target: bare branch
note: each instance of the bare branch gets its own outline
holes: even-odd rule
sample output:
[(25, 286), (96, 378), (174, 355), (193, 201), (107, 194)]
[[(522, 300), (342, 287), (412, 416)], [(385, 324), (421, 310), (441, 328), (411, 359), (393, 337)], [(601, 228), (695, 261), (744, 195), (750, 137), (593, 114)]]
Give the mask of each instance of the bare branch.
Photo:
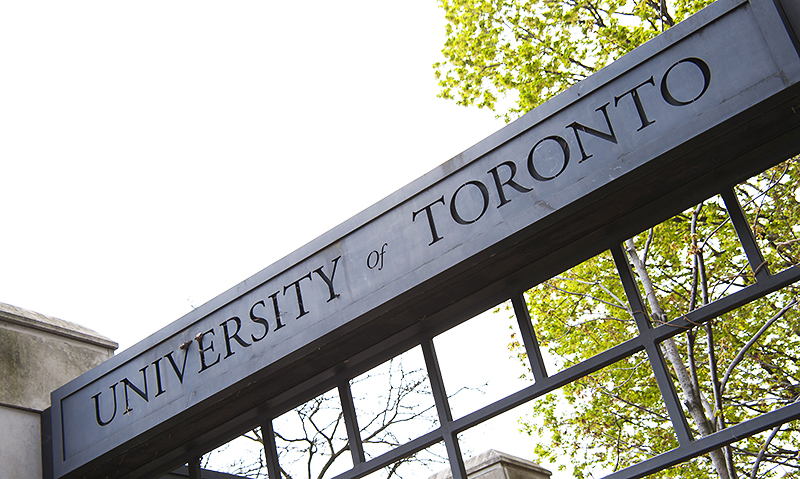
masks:
[(784, 307), (764, 324), (762, 327), (740, 351), (729, 366), (720, 384), (720, 394), (722, 394), (732, 373), (735, 368), (743, 359), (745, 354), (757, 341), (772, 324), (780, 318), (797, 303), (797, 299), (793, 299), (789, 304)]

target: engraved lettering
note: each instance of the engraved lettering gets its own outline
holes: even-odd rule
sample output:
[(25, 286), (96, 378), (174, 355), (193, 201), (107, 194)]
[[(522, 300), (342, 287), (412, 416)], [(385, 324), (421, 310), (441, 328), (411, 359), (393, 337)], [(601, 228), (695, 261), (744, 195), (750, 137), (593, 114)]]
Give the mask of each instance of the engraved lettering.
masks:
[(325, 282), (328, 287), (329, 291), (329, 299), (326, 301), (329, 302), (340, 296), (335, 292), (333, 283), (335, 275), (338, 262), (341, 258), (341, 255), (332, 260), (333, 266), (330, 278), (325, 274), (323, 270), (324, 266), (312, 271), (315, 273)]
[(198, 335), (196, 338), (198, 345), (201, 363), (201, 369), (197, 372), (200, 373), (214, 365), (220, 362), (220, 354), (218, 353), (215, 361), (210, 364), (206, 363), (205, 355), (206, 351), (214, 351), (213, 338), (210, 342), (208, 347), (203, 347), (203, 340), (206, 335), (211, 334), (213, 337), (215, 334), (213, 328), (207, 331)]
[(281, 321), (280, 316), (281, 318), (281, 313), (279, 309), (279, 305), (278, 303), (277, 296), (281, 291), (277, 291), (268, 297), (272, 299), (272, 301), (276, 323), (276, 327), (275, 330), (277, 331), (285, 326)]
[(617, 107), (620, 99), (630, 94), (633, 100), (639, 116), (642, 126), (636, 130), (640, 131), (651, 124), (655, 122), (655, 120), (649, 120), (644, 109), (644, 107), (638, 92), (639, 88), (647, 84), (655, 85), (652, 75), (650, 78), (632, 89), (615, 98), (615, 107)]
[(155, 366), (156, 379), (157, 383), (157, 394), (153, 397), (157, 397), (166, 392), (162, 386), (162, 381), (160, 367), (160, 362), (163, 358), (160, 357), (155, 361), (151, 363)]
[(125, 407), (123, 414), (127, 414), (134, 410), (129, 405), (129, 399), (128, 390), (131, 389), (139, 396), (147, 402), (149, 402), (148, 397), (148, 391), (146, 374), (146, 370), (149, 365), (141, 369), (142, 374), (144, 391), (135, 385), (127, 378), (122, 379), (124, 393)]
[(443, 196), (421, 209), (412, 213), (412, 222), (414, 222), (417, 215), (424, 210), (426, 213), (432, 237), (432, 242), (428, 244), (430, 246), (444, 238), (440, 236), (437, 233), (433, 216), (431, 209), (432, 206), (438, 203), (445, 205), (444, 196)]
[[(478, 221), (485, 213), (488, 207), (489, 201), (489, 196), (487, 187), (482, 182), (475, 180), (469, 181), (461, 185), (455, 192), (451, 200), (450, 207), (451, 215), (456, 222), (462, 225), (467, 225)], [(478, 188), (482, 196), (483, 203), (481, 211), (473, 220), (466, 220), (458, 213), (457, 206), (457, 195), (466, 185), (472, 185)]]
[[(182, 366), (180, 370), (179, 370), (175, 361), (172, 356), (174, 351), (171, 351), (165, 356), (168, 360), (172, 368), (179, 380), (182, 385), (188, 354), (189, 344), (184, 348), (184, 357)], [(202, 352), (201, 355), (202, 358)]]
[[(526, 193), (532, 191), (532, 188), (528, 188), (521, 185), (513, 179), (517, 170), (516, 164), (512, 161), (507, 161), (500, 164), (488, 171), (492, 175), (500, 200), (500, 202), (497, 207), (498, 209), (512, 200), (506, 198), (503, 186), (509, 186), (521, 193)], [(505, 182), (501, 182), (498, 170), (502, 165), (510, 169), (510, 176)]]
[(258, 338), (251, 334), (251, 340), (254, 342), (259, 342), (265, 338), (269, 331), (269, 327), (268, 323), (266, 319), (255, 315), (254, 310), (255, 307), (260, 304), (263, 307), (267, 307), (262, 299), (252, 305), (249, 312), (250, 317), (251, 321), (262, 325), (264, 329), (263, 334)]
[[(549, 181), (559, 176), (566, 168), (568, 164), (570, 156), (570, 152), (568, 144), (563, 138), (553, 135), (540, 140), (539, 140), (529, 152), (527, 165), (530, 173), (536, 180), (543, 181)], [(560, 170), (551, 176), (545, 176), (538, 172), (535, 163), (535, 153), (538, 146), (547, 140), (551, 141), (555, 141), (559, 146), (563, 154), (563, 163)]]
[[(696, 101), (705, 94), (710, 84), (711, 74), (708, 64), (698, 58), (690, 57), (679, 61), (672, 65), (665, 73), (661, 83), (661, 94), (665, 101), (671, 105), (676, 106), (684, 106)], [(682, 63), (691, 63), (698, 67), (703, 75), (704, 83), (702, 91), (694, 98), (688, 101), (682, 101), (678, 100), (673, 96), (668, 87), (668, 77), (670, 73), (675, 67)]]
[[(385, 249), (388, 245), (388, 243), (384, 243), (381, 248), (380, 252), (376, 250), (371, 251), (368, 255), (367, 260), (367, 265), (368, 269), (373, 269), (377, 267), (378, 271), (382, 270), (384, 263), (384, 259)], [(374, 253), (374, 263), (372, 259)]]
[(617, 144), (617, 139), (608, 115), (607, 110), (609, 103), (606, 103), (594, 111), (602, 111), (608, 127), (608, 133), (592, 128), (577, 122), (573, 122), (565, 128), (572, 128), (575, 134), (582, 156), (581, 160), (579, 160), (579, 163), (593, 156), (594, 155), (587, 155), (583, 144), (579, 132), (583, 132), (610, 142)]
[[(238, 336), (241, 328), (241, 321), (239, 317), (235, 316), (229, 318), (224, 322), (220, 324), (223, 329), (226, 351), (226, 356), (223, 358), (227, 358), (236, 353), (231, 350), (230, 340), (233, 339), (241, 346), (246, 348), (251, 345)], [(236, 325), (236, 329), (232, 335), (229, 334), (228, 325), (232, 320)]]
[(115, 387), (119, 383), (115, 383), (108, 389), (112, 389), (113, 397), (113, 402), (114, 406), (113, 413), (107, 421), (103, 421), (101, 417), (99, 401), (99, 397), (102, 393), (99, 393), (93, 396), (92, 397), (94, 401), (96, 416), (96, 420), (99, 426), (105, 426), (109, 424), (114, 419), (117, 412), (117, 399)]
[(285, 295), (287, 290), (292, 286), (294, 286), (296, 294), (299, 312), (299, 315), (295, 318), (297, 319), (309, 313), (308, 311), (304, 309), (303, 299), (300, 286), (300, 282), (304, 279), (312, 280), (311, 273), (310, 271), (308, 274), (291, 283), (283, 287), (283, 294)]

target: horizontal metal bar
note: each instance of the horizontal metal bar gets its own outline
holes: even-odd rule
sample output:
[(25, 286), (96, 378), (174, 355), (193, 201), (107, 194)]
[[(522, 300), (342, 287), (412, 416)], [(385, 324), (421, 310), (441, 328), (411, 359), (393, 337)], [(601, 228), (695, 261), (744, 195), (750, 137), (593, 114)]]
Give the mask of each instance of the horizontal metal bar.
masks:
[(444, 440), (442, 427), (437, 429), (423, 435), (388, 452), (355, 466), (350, 470), (333, 478), (334, 479), (355, 479), (363, 477), (404, 458), (410, 456), (435, 444)]
[[(558, 373), (548, 377), (482, 408), (455, 420), (451, 424), (451, 432), (459, 433), (506, 412), (533, 399), (544, 395), (645, 349), (644, 342), (651, 341), (659, 342), (686, 331), (686, 330), (715, 318), (749, 302), (800, 280), (800, 267), (791, 267), (697, 310), (657, 328), (649, 330), (638, 336)], [(335, 478), (338, 479), (354, 479), (363, 476), (425, 448), (436, 442), (443, 440), (443, 432), (434, 431), (379, 456)], [(714, 435), (701, 439), (706, 441)], [(699, 440), (691, 443), (693, 448)]]
[(545, 379), (482, 408), (453, 421), (452, 428), (454, 432), (459, 433), (489, 419), (497, 416), (531, 400), (544, 395), (645, 349), (642, 340), (638, 337), (603, 352), (589, 359)]
[[(644, 349), (644, 341), (651, 340), (659, 342), (706, 322), (763, 296), (800, 280), (800, 267), (791, 267), (761, 281), (658, 327), (582, 362), (456, 420), (452, 424), (453, 431), (457, 433), (465, 430), (583, 377)], [(338, 477), (338, 479), (360, 478), (359, 471), (373, 472), (383, 466), (372, 467), (375, 464), (390, 464), (402, 458), (404, 454), (412, 454), (444, 438), (440, 433), (435, 440), (420, 447), (420, 440), (424, 443), (430, 438), (430, 433), (367, 462)], [(335, 375), (321, 382), (314, 392), (332, 388), (345, 377), (349, 379), (358, 375), (374, 366), (374, 361), (365, 361), (362, 366)], [(429, 337), (428, 333), (409, 337), (409, 341), (398, 348), (394, 348), (393, 353), (411, 348), (422, 338)], [(391, 355), (380, 354), (381, 362)], [(205, 444), (200, 447), (191, 449), (208, 449), (209, 445)], [(287, 404), (280, 409), (291, 409)], [(250, 429), (249, 427), (239, 426), (244, 430)], [(509, 292), (507, 297), (512, 297), (514, 293)]]
[(774, 427), (800, 418), (800, 403), (795, 403), (727, 428), (713, 434), (700, 438), (688, 445), (680, 447), (607, 476), (604, 479), (636, 479), (662, 470), (690, 459), (720, 448)]
[(800, 280), (800, 267), (792, 266), (780, 272), (760, 280), (755, 284), (746, 287), (738, 291), (695, 310), (658, 327), (644, 333), (653, 340), (659, 342), (686, 331), (766, 295), (792, 284)]

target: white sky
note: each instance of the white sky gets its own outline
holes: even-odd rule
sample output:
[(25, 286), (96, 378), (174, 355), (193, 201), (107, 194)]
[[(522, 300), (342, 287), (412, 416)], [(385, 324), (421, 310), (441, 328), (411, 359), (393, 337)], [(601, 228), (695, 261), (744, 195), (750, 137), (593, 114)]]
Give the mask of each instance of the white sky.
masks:
[(0, 238), (0, 301), (82, 324), (128, 347), (311, 240), (502, 127), (491, 112), (463, 108), (439, 98), (431, 64), (440, 59), (445, 17), (434, 0), (309, 2), (17, 1), (0, 1), (0, 205), (4, 230)]
[[(463, 108), (435, 96), (438, 90), (431, 65), (440, 59), (445, 19), (435, 0), (266, 2), (148, 1), (4, 1), (0, 1), (0, 188), (0, 301), (84, 325), (119, 343), (125, 349), (396, 190), (504, 126), (491, 112)], [(519, 442), (515, 413), (486, 426), (473, 452), (491, 447), (529, 458), (532, 445)], [(501, 361), (508, 331), (498, 332)]]

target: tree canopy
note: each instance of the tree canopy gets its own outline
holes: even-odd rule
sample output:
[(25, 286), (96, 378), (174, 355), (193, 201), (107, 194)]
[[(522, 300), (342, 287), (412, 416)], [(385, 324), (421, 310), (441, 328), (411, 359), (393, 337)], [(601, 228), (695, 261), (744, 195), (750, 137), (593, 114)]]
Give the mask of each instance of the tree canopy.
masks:
[[(699, 325), (661, 344), (685, 413), (696, 437), (707, 435), (800, 399), (800, 347), (797, 306), (798, 286), (793, 285), (734, 310), (705, 325)], [(571, 459), (576, 477), (582, 477), (594, 469), (617, 470), (677, 447), (677, 442), (646, 356), (642, 353), (596, 372), (532, 404), (532, 417), (522, 421), (524, 432), (549, 439), (538, 444), (535, 453), (540, 460)], [(722, 198), (713, 197), (627, 241), (625, 246), (655, 327), (723, 297), (755, 282)], [(576, 364), (637, 335), (637, 327), (610, 255), (607, 251), (531, 289), (526, 295), (532, 321), (553, 373)], [(776, 272), (798, 263), (800, 204), (796, 199), (800, 182), (800, 161), (791, 159), (737, 186), (736, 193), (754, 227), (766, 261), (765, 266)], [(721, 451), (711, 453), (708, 461), (696, 460), (659, 473), (661, 477), (767, 477), (800, 475), (800, 432), (794, 422), (765, 435), (751, 437)], [(512, 341), (510, 348), (525, 360), (520, 344)]]
[[(508, 121), (532, 109), (709, 4), (714, 0), (440, 0), (447, 22), (443, 61), (433, 65), (442, 96), (464, 105), (492, 109)], [(797, 285), (792, 285), (684, 332), (660, 344), (688, 422), (697, 438), (800, 400), (800, 351)], [(642, 352), (594, 373), (532, 403), (531, 414), (520, 419), (523, 431), (540, 438), (534, 460), (572, 463), (574, 477), (590, 477), (593, 471), (615, 471), (672, 449), (678, 444), (647, 357)], [(623, 245), (655, 327), (742, 289), (755, 280), (722, 198), (715, 196), (632, 238)], [(610, 252), (605, 252), (542, 283), (525, 293), (531, 318), (551, 374), (572, 366), (639, 334)], [(738, 185), (735, 190), (764, 256), (764, 267), (775, 273), (800, 262), (800, 160), (790, 159)], [(796, 421), (656, 474), (660, 477), (800, 477), (800, 432)], [(526, 365), (525, 350), (514, 336), (509, 348)]]
[(529, 111), (564, 89), (576, 83), (714, 1), (712, 0), (539, 0), (439, 0), (447, 20), (445, 41), (443, 50), (444, 60), (433, 65), (441, 89), (439, 96), (455, 100), (463, 106), (473, 105), (497, 111), (508, 120)]

